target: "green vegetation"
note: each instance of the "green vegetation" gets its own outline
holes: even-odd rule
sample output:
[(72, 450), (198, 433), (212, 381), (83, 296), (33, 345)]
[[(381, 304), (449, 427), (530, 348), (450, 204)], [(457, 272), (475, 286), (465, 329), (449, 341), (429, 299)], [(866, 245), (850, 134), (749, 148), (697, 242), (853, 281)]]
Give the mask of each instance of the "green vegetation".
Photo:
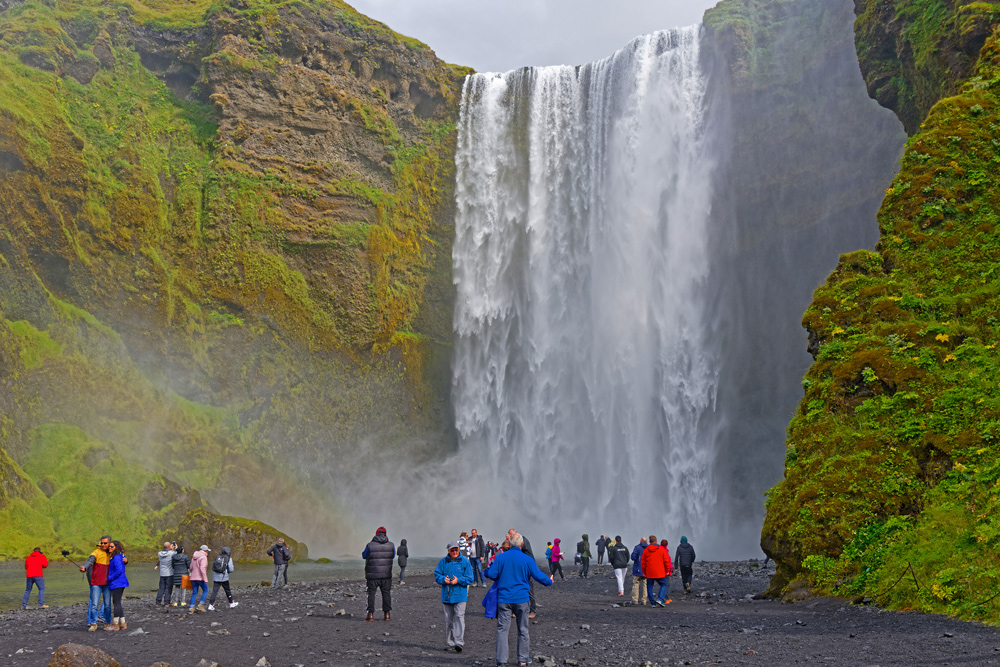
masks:
[[(912, 608), (995, 622), (1000, 618), (1000, 598), (986, 600), (1000, 590), (1000, 530), (996, 520), (1000, 506), (1000, 368), (996, 349), (1000, 339), (1000, 228), (998, 224), (1000, 97), (1000, 45), (991, 36), (970, 79), (955, 96), (943, 99), (931, 109), (921, 132), (910, 139), (896, 180), (888, 191), (878, 219), (882, 236), (875, 252), (860, 251), (843, 256), (837, 269), (816, 293), (802, 323), (809, 329), (816, 360), (804, 381), (805, 396), (789, 427), (785, 480), (770, 492), (762, 543), (782, 563), (772, 591), (801, 576), (818, 592), (867, 596), (890, 608)], [(914, 26), (940, 20), (938, 3), (923, 3), (928, 12)], [(915, 12), (919, 3), (898, 3)]]
[[(198, 491), (252, 509), (262, 484), (294, 508), (312, 483), (326, 490), (340, 450), (377, 431), (389, 450), (415, 433), (440, 431), (445, 416), (431, 397), (444, 392), (440, 363), (450, 304), (450, 215), (458, 85), (465, 70), (440, 63), (427, 47), (357, 13), (340, 0), (193, 0), (183, 3), (154, 0), (29, 0), (0, 13), (0, 217), (9, 222), (0, 233), (0, 381), (11, 390), (0, 395), (0, 489), (0, 540), (19, 558), (24, 546), (91, 544), (96, 525), (144, 545), (177, 525), (187, 511), (202, 505)], [(305, 79), (317, 86), (296, 100), (337, 131), (269, 125), (251, 105), (262, 96), (279, 101)], [(105, 508), (88, 489), (112, 484), (125, 473), (118, 506)], [(74, 520), (64, 499), (92, 518)], [(309, 497), (313, 506), (335, 503), (328, 497)], [(45, 462), (54, 456), (62, 463), (50, 472)], [(253, 100), (236, 96), (252, 88)]]

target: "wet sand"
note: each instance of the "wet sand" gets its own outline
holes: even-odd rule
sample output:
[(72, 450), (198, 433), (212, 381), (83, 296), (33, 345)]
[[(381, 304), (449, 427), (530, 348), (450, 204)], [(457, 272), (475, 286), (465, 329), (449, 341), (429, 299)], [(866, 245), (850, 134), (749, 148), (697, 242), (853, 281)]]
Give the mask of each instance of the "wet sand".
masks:
[[(897, 665), (1000, 665), (1000, 633), (994, 628), (925, 614), (886, 612), (873, 607), (853, 606), (842, 600), (819, 599), (793, 605), (746, 598), (765, 589), (771, 573), (747, 562), (696, 565), (694, 595), (681, 595), (679, 577), (672, 578), (673, 602), (665, 608), (621, 606), (610, 568), (591, 565), (591, 578), (581, 579), (568, 570), (566, 581), (538, 590), (539, 614), (531, 623), (531, 657), (553, 657), (556, 664), (603, 665), (827, 665), (867, 667)], [(176, 667), (194, 667), (202, 658), (227, 667), (252, 667), (264, 656), (273, 667), (328, 665), (487, 665), (494, 665), (495, 621), (483, 617), (481, 602), (487, 588), (471, 588), (464, 652), (445, 651), (444, 628), (439, 589), (428, 575), (408, 577), (408, 585), (394, 586), (392, 621), (365, 622), (365, 593), (363, 580), (295, 583), (283, 590), (255, 587), (234, 589), (239, 607), (216, 604), (218, 611), (191, 615), (180, 608), (154, 609), (151, 595), (125, 600), (129, 632), (86, 632), (84, 605), (0, 615), (0, 654), (10, 666), (47, 666), (54, 649), (70, 642), (96, 646), (116, 658), (123, 667), (145, 667), (162, 660)], [(146, 634), (128, 635), (141, 627)]]

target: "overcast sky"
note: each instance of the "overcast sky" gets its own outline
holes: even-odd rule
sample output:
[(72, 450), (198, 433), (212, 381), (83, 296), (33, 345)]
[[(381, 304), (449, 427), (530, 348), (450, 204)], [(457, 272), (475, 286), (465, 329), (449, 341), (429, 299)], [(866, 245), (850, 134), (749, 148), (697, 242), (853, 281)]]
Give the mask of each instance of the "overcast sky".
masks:
[(526, 65), (581, 64), (609, 56), (636, 36), (657, 30), (699, 23), (706, 9), (715, 5), (718, 0), (347, 0), (359, 11), (386, 24), (397, 32), (419, 39), (430, 46), (442, 60), (455, 64), (471, 66), (480, 71), (505, 71)]

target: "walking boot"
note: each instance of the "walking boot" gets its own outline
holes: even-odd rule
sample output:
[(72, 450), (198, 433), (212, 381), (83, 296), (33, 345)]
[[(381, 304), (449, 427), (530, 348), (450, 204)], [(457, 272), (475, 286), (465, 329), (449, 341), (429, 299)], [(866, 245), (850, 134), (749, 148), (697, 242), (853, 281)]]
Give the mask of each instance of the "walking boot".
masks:
[(198, 612), (207, 612), (207, 610), (203, 602), (202, 604), (198, 604), (196, 608)]
[(126, 620), (124, 616), (123, 616), (119, 618), (120, 626), (120, 630), (124, 630), (123, 631), (128, 629), (127, 627)]
[(391, 621), (390, 612), (384, 612), (384, 621)]
[(374, 616), (373, 612), (368, 611), (366, 615), (365, 620), (366, 621), (372, 621), (374, 620)]

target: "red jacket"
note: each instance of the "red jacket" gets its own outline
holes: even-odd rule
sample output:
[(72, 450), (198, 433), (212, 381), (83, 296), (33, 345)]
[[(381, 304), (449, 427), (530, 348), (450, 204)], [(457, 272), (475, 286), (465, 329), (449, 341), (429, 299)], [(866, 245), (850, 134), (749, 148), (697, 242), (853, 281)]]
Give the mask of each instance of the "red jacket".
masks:
[(671, 575), (673, 571), (669, 553), (667, 549), (657, 544), (650, 544), (643, 552), (640, 561), (642, 571), (644, 576), (648, 579), (660, 579)]
[(40, 552), (33, 552), (25, 559), (26, 577), (44, 577), (43, 568), (47, 567), (49, 563), (46, 556)]

